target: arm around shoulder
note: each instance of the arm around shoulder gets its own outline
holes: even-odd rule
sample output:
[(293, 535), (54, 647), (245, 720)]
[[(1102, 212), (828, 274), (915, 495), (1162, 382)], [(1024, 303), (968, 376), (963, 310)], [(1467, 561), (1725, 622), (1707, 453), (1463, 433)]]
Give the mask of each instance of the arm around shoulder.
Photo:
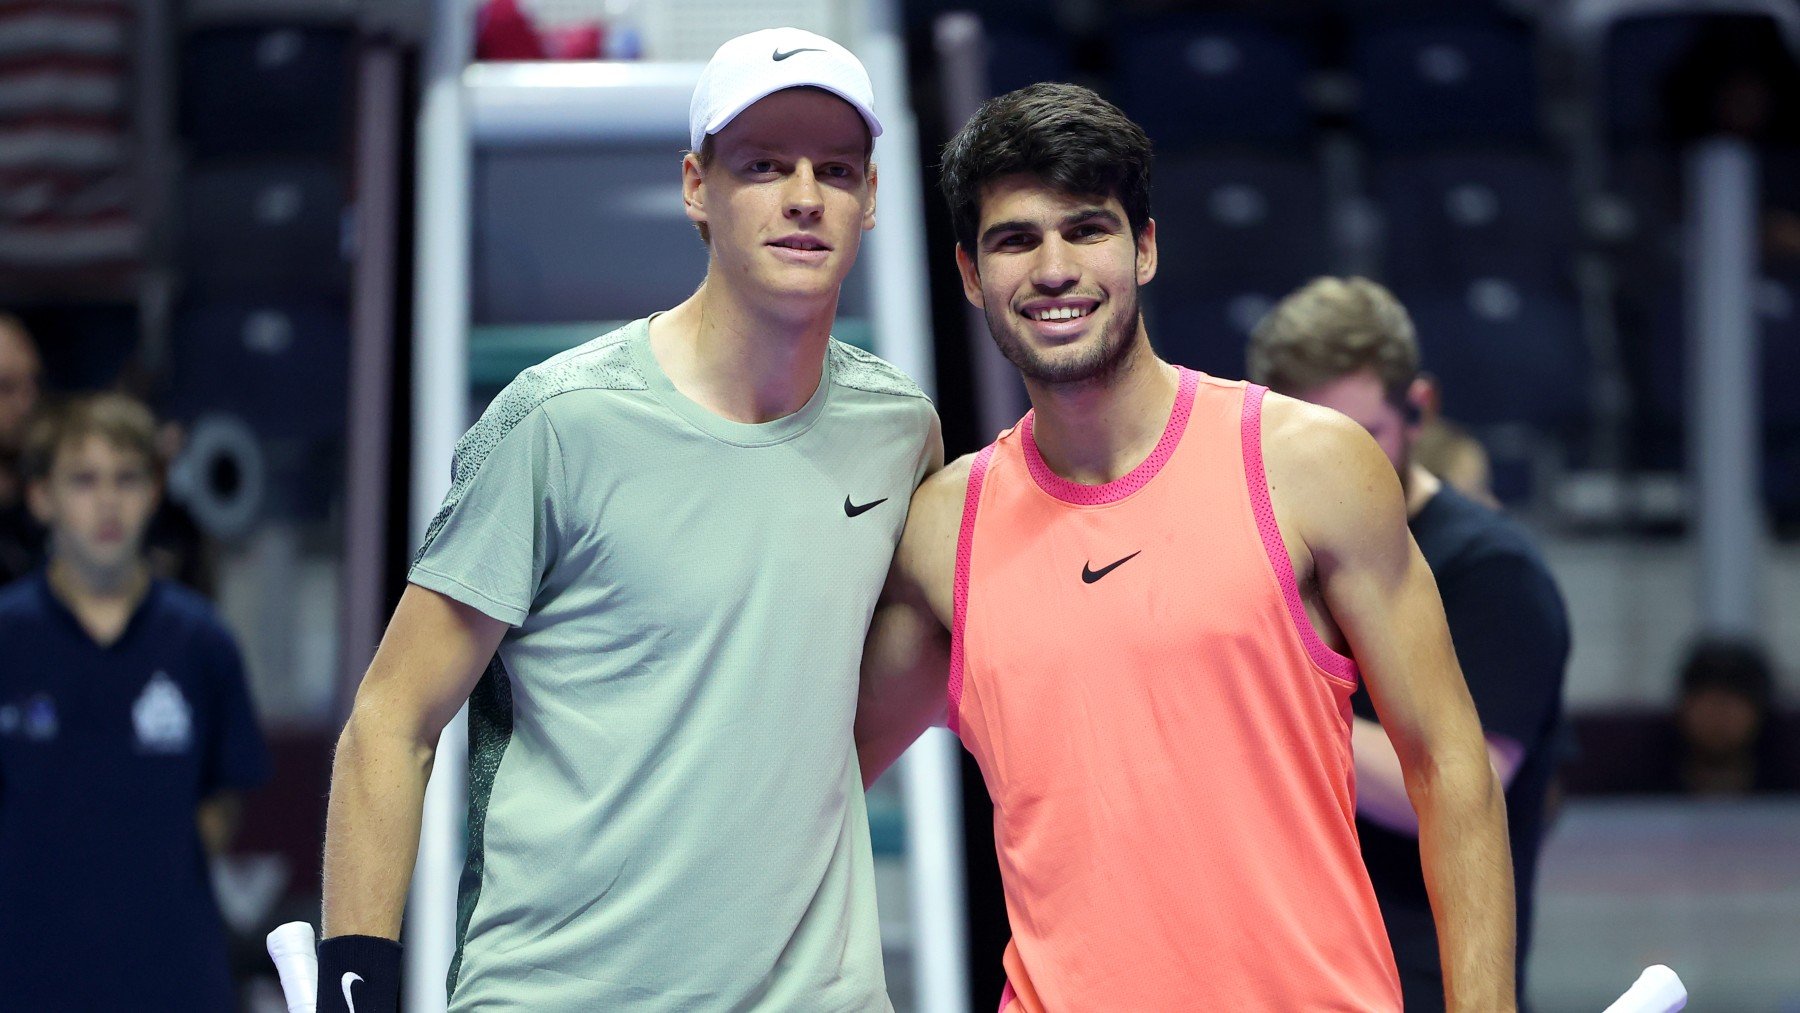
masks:
[(871, 625), (863, 658), (855, 734), (865, 787), (872, 784), (927, 727), (945, 721), (956, 542), (971, 458), (964, 457), (929, 475), (914, 494), (903, 533)]

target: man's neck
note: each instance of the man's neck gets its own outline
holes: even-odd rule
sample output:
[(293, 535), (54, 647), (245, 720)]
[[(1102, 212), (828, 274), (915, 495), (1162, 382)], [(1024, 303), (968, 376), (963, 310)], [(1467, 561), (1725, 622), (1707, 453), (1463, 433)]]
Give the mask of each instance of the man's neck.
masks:
[(1109, 377), (1079, 384), (1048, 385), (1026, 380), (1035, 411), (1033, 438), (1045, 462), (1058, 476), (1080, 484), (1099, 485), (1125, 476), (1152, 453), (1165, 430), (1179, 390), (1178, 370), (1156, 357), (1140, 333), (1135, 348)]
[(786, 417), (802, 408), (818, 388), (837, 303), (835, 296), (827, 302), (794, 307), (790, 312), (776, 312), (747, 298), (712, 273), (695, 294), (651, 323), (651, 352), (680, 393), (716, 414), (735, 422), (760, 423)]
[(1402, 484), (1406, 502), (1408, 520), (1416, 518), (1436, 495), (1442, 490), (1443, 484), (1440, 479), (1416, 463), (1410, 463), (1401, 472)]

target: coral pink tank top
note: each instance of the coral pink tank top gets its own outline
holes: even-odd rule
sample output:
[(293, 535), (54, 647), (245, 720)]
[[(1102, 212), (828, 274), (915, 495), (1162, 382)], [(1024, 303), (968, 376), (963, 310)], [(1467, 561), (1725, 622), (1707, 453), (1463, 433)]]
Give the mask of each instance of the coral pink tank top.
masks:
[(1031, 413), (978, 455), (971, 471), (958, 545), (949, 704), (950, 724), (978, 760), (995, 806), (995, 837), (1013, 938), (1003, 957), (1014, 1011), (1399, 1010), (1401, 998), (1395, 965), (1355, 835), (1349, 699), (1358, 679), (1354, 662), (1326, 647), (1311, 627), (1270, 504), (1259, 439), (1263, 388), (1182, 371), (1175, 406), (1155, 452), (1130, 474), (1098, 487), (1056, 477), (1037, 453)]

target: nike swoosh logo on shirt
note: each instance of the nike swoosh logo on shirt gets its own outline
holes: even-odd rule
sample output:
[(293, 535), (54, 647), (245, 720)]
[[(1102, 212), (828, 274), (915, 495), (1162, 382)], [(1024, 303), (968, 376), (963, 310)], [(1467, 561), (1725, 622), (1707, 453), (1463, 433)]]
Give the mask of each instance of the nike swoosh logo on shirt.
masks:
[(352, 986), (363, 981), (361, 976), (353, 972), (345, 972), (341, 979), (341, 989), (348, 1013), (356, 1013), (356, 1005), (352, 993)]
[(886, 502), (886, 498), (880, 499), (867, 504), (859, 505), (853, 504), (847, 495), (844, 504), (844, 510), (847, 517), (854, 518)]
[(784, 52), (777, 48), (773, 54), (772, 59), (777, 62), (782, 61), (792, 56), (802, 52), (823, 52), (824, 50), (817, 48), (798, 48)]
[(1084, 561), (1082, 576), (1084, 583), (1092, 584), (1104, 577), (1119, 566), (1140, 554), (1142, 549), (1095, 571), (1090, 569)]

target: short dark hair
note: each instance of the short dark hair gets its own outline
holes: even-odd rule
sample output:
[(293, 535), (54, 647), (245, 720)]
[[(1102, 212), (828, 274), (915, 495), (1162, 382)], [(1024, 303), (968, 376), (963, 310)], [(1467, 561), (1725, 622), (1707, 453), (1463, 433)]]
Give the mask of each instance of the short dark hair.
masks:
[(1750, 641), (1726, 637), (1701, 639), (1691, 647), (1681, 669), (1680, 686), (1683, 695), (1709, 690), (1720, 690), (1740, 696), (1751, 702), (1759, 712), (1766, 712), (1774, 700), (1774, 678), (1768, 657), (1760, 646)]
[(1134, 237), (1142, 234), (1150, 218), (1151, 141), (1142, 129), (1119, 109), (1085, 87), (1061, 83), (1038, 83), (986, 101), (944, 148), (940, 184), (950, 209), (957, 241), (973, 254), (979, 226), (981, 189), (999, 177), (1028, 173), (1054, 189), (1070, 194), (1117, 197), (1126, 212)]

